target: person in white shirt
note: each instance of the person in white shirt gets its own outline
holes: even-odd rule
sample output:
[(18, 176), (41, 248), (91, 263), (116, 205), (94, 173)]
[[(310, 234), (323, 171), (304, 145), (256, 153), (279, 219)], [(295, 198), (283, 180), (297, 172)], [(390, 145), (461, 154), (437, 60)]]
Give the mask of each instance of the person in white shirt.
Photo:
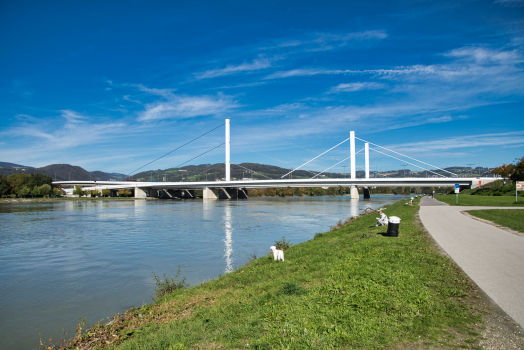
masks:
[(375, 219), (377, 219), (377, 222), (376, 227), (379, 226), (387, 225), (388, 223), (388, 217), (381, 211), (379, 211), (380, 217)]

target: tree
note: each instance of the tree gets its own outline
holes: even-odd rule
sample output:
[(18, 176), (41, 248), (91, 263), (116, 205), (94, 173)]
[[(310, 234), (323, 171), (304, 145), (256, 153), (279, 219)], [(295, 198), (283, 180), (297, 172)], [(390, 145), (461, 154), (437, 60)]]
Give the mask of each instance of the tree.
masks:
[(496, 168), (491, 171), (491, 173), (498, 175), (502, 177), (503, 177), (505, 183), (506, 178), (510, 176), (513, 172), (515, 167), (513, 164), (503, 164), (503, 165)]
[(78, 185), (79, 186), (75, 186), (75, 188), (73, 192), (74, 196), (75, 195), (83, 196), (85, 193), (82, 188), (82, 186)]
[(52, 191), (53, 195), (57, 196), (61, 196), (62, 195), (62, 191), (58, 188), (54, 187)]
[(7, 180), (7, 177), (0, 175), (0, 195), (3, 199), (4, 195), (6, 197), (10, 194), (11, 190), (11, 186), (9, 184)]
[(44, 184), (39, 187), (40, 190), (40, 194), (44, 196), (49, 196), (50, 192), (51, 194), (51, 189), (52, 189), (50, 185), (48, 184)]
[(510, 176), (511, 180), (516, 181), (524, 181), (524, 157), (523, 157), (519, 160), (520, 159), (515, 159), (514, 169), (511, 175)]
[[(25, 187), (31, 188), (30, 187), (29, 183), (31, 178), (30, 176), (23, 173), (18, 173), (20, 174), (12, 174), (7, 177), (7, 181), (10, 185), (12, 188), (11, 192), (21, 196), (20, 191)], [(27, 194), (22, 195), (27, 197)]]
[(27, 186), (22, 187), (18, 192), (18, 195), (21, 197), (25, 197), (29, 195), (31, 191)]
[(31, 195), (32, 195), (34, 199), (35, 196), (39, 196), (41, 195), (40, 186), (39, 188), (36, 184), (31, 191)]
[(106, 188), (102, 190), (102, 196), (106, 197), (110, 195), (111, 192), (110, 189)]
[(124, 193), (126, 197), (127, 195), (128, 197), (132, 195), (133, 193), (130, 189), (126, 189)]
[(97, 189), (91, 191), (91, 195), (92, 197), (96, 197), (100, 195), (100, 191)]

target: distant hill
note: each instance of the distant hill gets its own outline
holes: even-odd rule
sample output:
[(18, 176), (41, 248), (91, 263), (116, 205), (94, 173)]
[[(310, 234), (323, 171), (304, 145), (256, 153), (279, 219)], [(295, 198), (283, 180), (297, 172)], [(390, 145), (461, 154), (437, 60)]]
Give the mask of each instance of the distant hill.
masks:
[(125, 174), (113, 173), (108, 173), (101, 171), (94, 171), (90, 172), (78, 166), (74, 166), (67, 164), (54, 164), (39, 168), (28, 167), (11, 163), (0, 162), (0, 175), (8, 176), (8, 175), (22, 172), (26, 174), (41, 173), (51, 177), (57, 181), (78, 180), (82, 181), (93, 180), (109, 181), (111, 179), (121, 179), (125, 178)]
[[(80, 167), (67, 164), (55, 164), (37, 168), (6, 162), (0, 162), (0, 175), (7, 176), (11, 174), (23, 172), (27, 174), (42, 173), (49, 176), (58, 181), (78, 180), (82, 181), (95, 180), (108, 181), (112, 179), (117, 180), (125, 180), (127, 175), (119, 173), (108, 173), (101, 171), (94, 171), (90, 172)], [(176, 168), (149, 170), (132, 175), (128, 178), (149, 181), (175, 181), (181, 181), (183, 176), (184, 181), (210, 181), (225, 178), (225, 167), (223, 162), (215, 164), (207, 164), (193, 165)], [(288, 173), (291, 169), (270, 165), (254, 163), (242, 163), (240, 164), (231, 164), (231, 179), (249, 178), (260, 179), (278, 179)], [(370, 170), (370, 177), (426, 177), (426, 170), (411, 171), (407, 169), (379, 171)], [(488, 171), (488, 168), (479, 167), (475, 168), (453, 166), (445, 169), (461, 176), (477, 176)], [(319, 173), (301, 169), (292, 173), (292, 178), (310, 178)], [(349, 177), (349, 173), (325, 172), (319, 178), (340, 178)], [(432, 170), (435, 172), (428, 171), (427, 176), (438, 176), (434, 173), (450, 176), (447, 172), (440, 170)], [(357, 178), (364, 178), (364, 171), (360, 170), (356, 172)], [(286, 179), (291, 178), (289, 174)]]
[(16, 168), (27, 168), (26, 166), (12, 163), (4, 162), (0, 162), (0, 168), (7, 168), (11, 167)]

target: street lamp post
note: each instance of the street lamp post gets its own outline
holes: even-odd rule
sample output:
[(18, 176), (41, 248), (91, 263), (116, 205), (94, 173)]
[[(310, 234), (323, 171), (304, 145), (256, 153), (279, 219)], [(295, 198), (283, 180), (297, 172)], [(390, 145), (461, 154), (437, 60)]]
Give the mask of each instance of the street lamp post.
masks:
[(470, 164), (466, 164), (469, 165), (471, 170), (471, 174), (473, 174), (472, 164), (473, 165), (476, 163), (472, 163)]
[(404, 167), (404, 179), (405, 177), (405, 167), (408, 165), (400, 165)]
[(344, 179), (345, 177), (345, 168), (348, 166), (342, 166), (344, 169)]

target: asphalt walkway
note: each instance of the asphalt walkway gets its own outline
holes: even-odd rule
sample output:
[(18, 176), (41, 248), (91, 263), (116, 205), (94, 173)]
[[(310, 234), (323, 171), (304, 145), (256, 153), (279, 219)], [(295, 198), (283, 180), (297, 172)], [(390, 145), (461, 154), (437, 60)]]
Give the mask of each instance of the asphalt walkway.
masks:
[(524, 209), (523, 207), (491, 207), (449, 206), (429, 197), (423, 197), (421, 201), (420, 218), (425, 227), (435, 240), (446, 252), (481, 289), (488, 295), (515, 321), (524, 327), (524, 238), (493, 226), (468, 217), (460, 212), (464, 211), (490, 209)]

